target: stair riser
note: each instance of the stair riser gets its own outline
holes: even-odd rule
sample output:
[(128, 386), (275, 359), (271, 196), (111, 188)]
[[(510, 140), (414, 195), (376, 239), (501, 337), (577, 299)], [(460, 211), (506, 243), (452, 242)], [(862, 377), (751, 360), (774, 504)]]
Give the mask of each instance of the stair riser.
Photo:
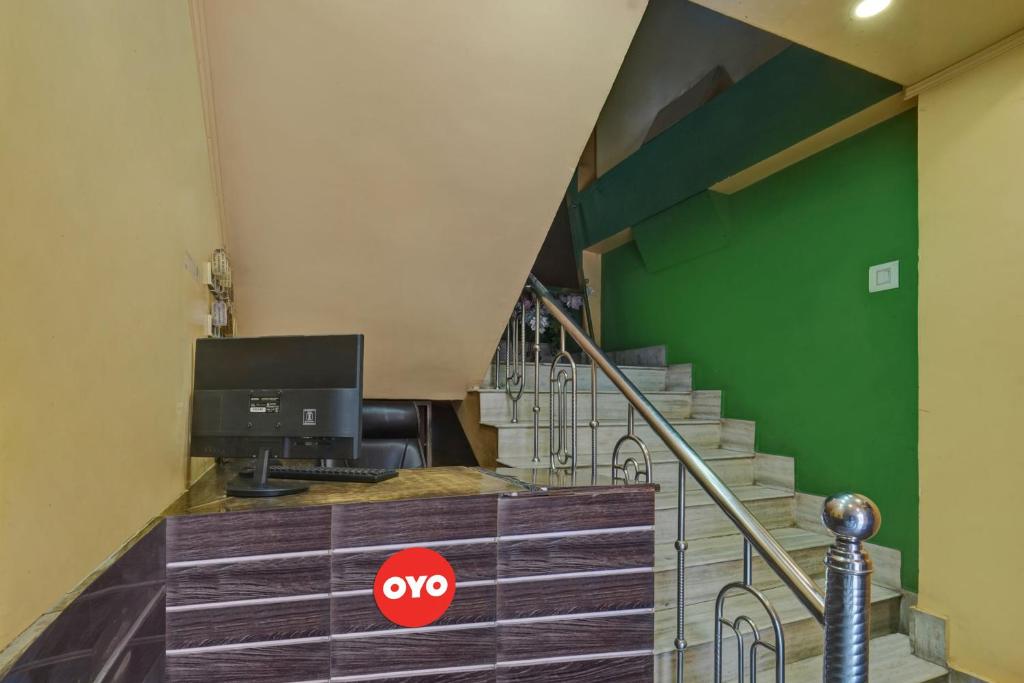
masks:
[(692, 407), (691, 411), (694, 416), (703, 417), (722, 418), (722, 392), (715, 390), (699, 390), (692, 392)]
[[(481, 411), (481, 422), (488, 423), (509, 422), (512, 418), (512, 400), (504, 393), (484, 392), (479, 395)], [(648, 397), (656, 408), (669, 420), (679, 420), (691, 417), (692, 411), (692, 399), (690, 394), (681, 393), (669, 395), (652, 395)], [(598, 415), (600, 420), (626, 421), (628, 401), (620, 394), (600, 394), (598, 398)], [(524, 392), (518, 403), (519, 421), (532, 424), (533, 393)], [(579, 418), (584, 424), (590, 422), (590, 395), (579, 395), (577, 406)], [(546, 391), (539, 395), (540, 414), (542, 423), (548, 423), (550, 399)]]
[[(711, 564), (705, 564), (689, 567), (686, 572), (685, 601), (687, 605), (714, 599), (723, 586), (742, 578), (742, 560), (732, 560)], [(677, 584), (677, 572), (673, 569), (666, 569), (655, 572), (655, 608), (672, 607), (676, 606)], [(794, 560), (813, 579), (824, 575), (823, 560), (826, 548), (822, 547), (797, 550), (790, 553)], [(755, 554), (753, 562), (755, 588), (763, 590), (783, 585), (781, 581), (762, 559)]]
[[(705, 461), (718, 476), (729, 486), (745, 485), (754, 483), (754, 458), (737, 458)], [(678, 492), (678, 461), (673, 463), (653, 463), (653, 482), (659, 485), (662, 494)], [(686, 491), (699, 491), (703, 490), (700, 485), (691, 475), (687, 474), (686, 479)], [(607, 460), (610, 461), (610, 455)]]
[[(706, 461), (713, 471), (730, 487), (754, 484), (754, 471), (753, 458), (726, 459)], [(670, 463), (655, 463), (654, 468), (654, 482), (660, 485), (662, 493), (658, 495), (666, 505), (673, 504), (667, 499), (674, 499), (678, 491), (678, 465)], [(531, 457), (519, 457), (509, 460), (500, 457), (502, 466), (524, 469), (547, 469), (549, 465), (548, 456), (542, 452), (540, 464), (531, 462)], [(578, 481), (590, 482), (590, 467), (582, 464), (589, 464), (589, 453), (579, 457), (580, 466), (577, 470)], [(599, 475), (603, 477), (611, 477), (610, 463), (611, 455), (599, 455)], [(701, 486), (689, 475), (686, 481), (687, 491), (699, 491)]]
[[(823, 646), (823, 631), (817, 621), (809, 617), (784, 625), (787, 662), (793, 662), (822, 654)], [(713, 680), (714, 654), (713, 643), (707, 642), (689, 648), (686, 653), (685, 667), (686, 671), (685, 679), (687, 683), (706, 683)], [(874, 603), (872, 610), (871, 636), (876, 637), (896, 632), (899, 624), (899, 598)], [(664, 651), (673, 647), (674, 633), (666, 632), (656, 638), (655, 649), (663, 653), (655, 656), (655, 671), (654, 682), (659, 683), (675, 683), (675, 653)], [(723, 680), (736, 680), (736, 641), (726, 638), (724, 643)], [(751, 615), (762, 629), (768, 629), (765, 638), (772, 641), (766, 615), (761, 614)], [(771, 655), (764, 655), (759, 660), (759, 670), (767, 669), (772, 663)]]
[[(712, 504), (686, 508), (686, 538), (695, 538), (736, 533), (736, 527), (717, 505)], [(795, 522), (793, 499), (789, 498), (772, 499), (751, 501), (744, 503), (752, 514), (768, 529), (792, 526)], [(677, 511), (673, 508), (656, 510), (656, 524), (655, 537), (657, 543), (671, 542), (675, 540), (677, 533)]]
[[(520, 462), (524, 456), (528, 462), (533, 453), (533, 427), (495, 427), (497, 434), (498, 457), (503, 462), (508, 462), (512, 458), (518, 458)], [(694, 447), (714, 448), (718, 446), (721, 433), (721, 425), (714, 422), (709, 423), (676, 425), (676, 430)], [(617, 441), (626, 433), (625, 425), (600, 426), (597, 437), (599, 453), (611, 454)], [(650, 452), (667, 452), (667, 448), (658, 436), (647, 425), (637, 425), (636, 435), (643, 440)], [(581, 425), (577, 431), (577, 453), (581, 465), (583, 457), (589, 457), (592, 441), (591, 428)], [(542, 454), (547, 452), (550, 447), (549, 428), (543, 425), (540, 429), (540, 443)], [(634, 454), (639, 455), (639, 450), (635, 444), (626, 443), (620, 451), (623, 458)], [(567, 439), (571, 440), (572, 432), (568, 430)]]
[[(654, 391), (664, 391), (666, 387), (666, 368), (646, 368), (628, 367), (622, 369), (624, 375), (643, 392)], [(581, 395), (585, 391), (589, 391), (591, 384), (591, 374), (590, 365), (585, 366), (577, 366), (577, 390)], [(616, 390), (615, 386), (608, 377), (599, 371), (598, 376), (598, 389), (602, 391)], [(541, 380), (540, 385), (542, 391), (547, 391), (550, 385), (550, 367), (542, 364), (540, 375)], [(533, 371), (532, 364), (528, 364), (525, 380), (525, 391), (532, 391), (533, 385)], [(490, 372), (480, 382), (481, 388), (494, 388)], [(501, 382), (503, 389), (505, 381)]]

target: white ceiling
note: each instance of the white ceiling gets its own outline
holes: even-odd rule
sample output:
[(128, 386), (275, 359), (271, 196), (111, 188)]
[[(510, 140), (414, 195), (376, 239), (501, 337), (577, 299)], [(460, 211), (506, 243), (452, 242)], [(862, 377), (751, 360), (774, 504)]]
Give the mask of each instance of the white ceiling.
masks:
[(239, 330), (246, 335), (365, 332), (367, 397), (462, 398), (465, 389), (482, 378), (503, 326), (539, 249), (645, 7), (645, 0), (561, 0), (557, 2), (509, 2), (505, 0), (386, 0), (339, 2), (308, 0), (208, 0), (200, 5), (201, 50), (211, 75), (206, 107), (213, 110), (229, 249), (234, 265)]
[(1024, 0), (894, 0), (889, 9), (874, 17), (864, 20), (854, 18), (852, 12), (858, 0), (693, 0), (699, 4), (829, 55), (905, 85), (913, 84), (990, 45), (1024, 27)]

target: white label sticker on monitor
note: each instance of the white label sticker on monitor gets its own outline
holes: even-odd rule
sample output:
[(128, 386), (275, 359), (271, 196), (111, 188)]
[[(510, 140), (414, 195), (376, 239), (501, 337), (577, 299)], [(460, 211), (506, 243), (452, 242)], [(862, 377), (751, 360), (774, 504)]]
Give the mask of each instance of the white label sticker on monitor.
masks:
[(250, 396), (249, 403), (249, 413), (276, 413), (280, 412), (280, 397), (276, 396)]
[(317, 423), (317, 409), (303, 409), (302, 424), (304, 426), (315, 426)]

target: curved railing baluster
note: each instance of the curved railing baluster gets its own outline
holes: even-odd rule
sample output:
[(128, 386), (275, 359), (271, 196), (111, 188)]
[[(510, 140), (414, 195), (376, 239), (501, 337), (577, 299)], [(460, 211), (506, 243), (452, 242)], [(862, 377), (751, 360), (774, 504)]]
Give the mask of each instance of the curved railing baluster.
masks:
[[(570, 469), (574, 482), (577, 468), (577, 437), (578, 433), (577, 414), (577, 367), (575, 361), (566, 349), (566, 335), (564, 325), (560, 330), (560, 348), (550, 365), (549, 378), (549, 414), (550, 418), (549, 431), (549, 457), (551, 470)], [(556, 402), (558, 408), (556, 417)]]
[(598, 479), (598, 429), (600, 425), (598, 417), (598, 381), (596, 364), (591, 358), (591, 387), (590, 391), (591, 399), (591, 418), (589, 424), (591, 432), (591, 484), (596, 486)]
[(498, 374), (500, 359), (501, 347), (499, 342), (498, 348), (495, 351), (494, 359), (491, 366), (491, 384), (494, 389), (499, 389)]
[[(627, 409), (627, 433), (616, 442), (612, 455), (612, 476), (613, 482), (622, 482), (627, 484), (646, 483), (652, 483), (652, 463), (649, 449), (643, 440), (636, 435), (634, 409), (630, 404)], [(625, 444), (630, 442), (638, 446), (642, 455), (644, 463), (642, 470), (639, 463), (632, 455), (619, 464), (619, 455), (621, 447)]]
[(526, 314), (524, 301), (520, 300), (515, 307), (506, 332), (506, 349), (505, 390), (512, 404), (511, 423), (518, 423), (518, 404), (524, 392), (526, 363), (525, 351), (526, 341)]
[(534, 379), (532, 412), (533, 416), (533, 450), (532, 463), (540, 463), (540, 407), (539, 403), (540, 389), (540, 335), (541, 331), (540, 306), (537, 294), (531, 291), (530, 295), (532, 302), (534, 339), (533, 344), (533, 359)]
[[(724, 660), (724, 628), (729, 627), (737, 641), (737, 682), (745, 682), (744, 669), (746, 657), (750, 683), (756, 683), (758, 666), (758, 648), (774, 654), (774, 675), (776, 683), (785, 683), (785, 643), (784, 634), (778, 613), (763, 594), (753, 586), (752, 548), (748, 540), (743, 540), (743, 578), (741, 582), (729, 583), (720, 590), (715, 602), (714, 673), (714, 683), (722, 683)], [(769, 643), (761, 639), (761, 630), (750, 616), (743, 614), (731, 619), (725, 618), (726, 599), (731, 596), (743, 594), (754, 597), (769, 618), (774, 635), (774, 643)], [(748, 649), (743, 630), (744, 625), (749, 628), (752, 640)]]

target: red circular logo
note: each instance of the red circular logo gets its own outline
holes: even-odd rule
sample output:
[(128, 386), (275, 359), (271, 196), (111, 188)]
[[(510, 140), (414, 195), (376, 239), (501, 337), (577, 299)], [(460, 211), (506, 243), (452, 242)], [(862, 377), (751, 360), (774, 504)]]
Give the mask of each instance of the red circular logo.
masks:
[(407, 627), (419, 627), (428, 625), (438, 620), (448, 608), (455, 594), (455, 577), (453, 569), (446, 559), (435, 551), (424, 548), (411, 548), (394, 553), (382, 564), (375, 577), (373, 592), (376, 603), (381, 613), (396, 625)]

